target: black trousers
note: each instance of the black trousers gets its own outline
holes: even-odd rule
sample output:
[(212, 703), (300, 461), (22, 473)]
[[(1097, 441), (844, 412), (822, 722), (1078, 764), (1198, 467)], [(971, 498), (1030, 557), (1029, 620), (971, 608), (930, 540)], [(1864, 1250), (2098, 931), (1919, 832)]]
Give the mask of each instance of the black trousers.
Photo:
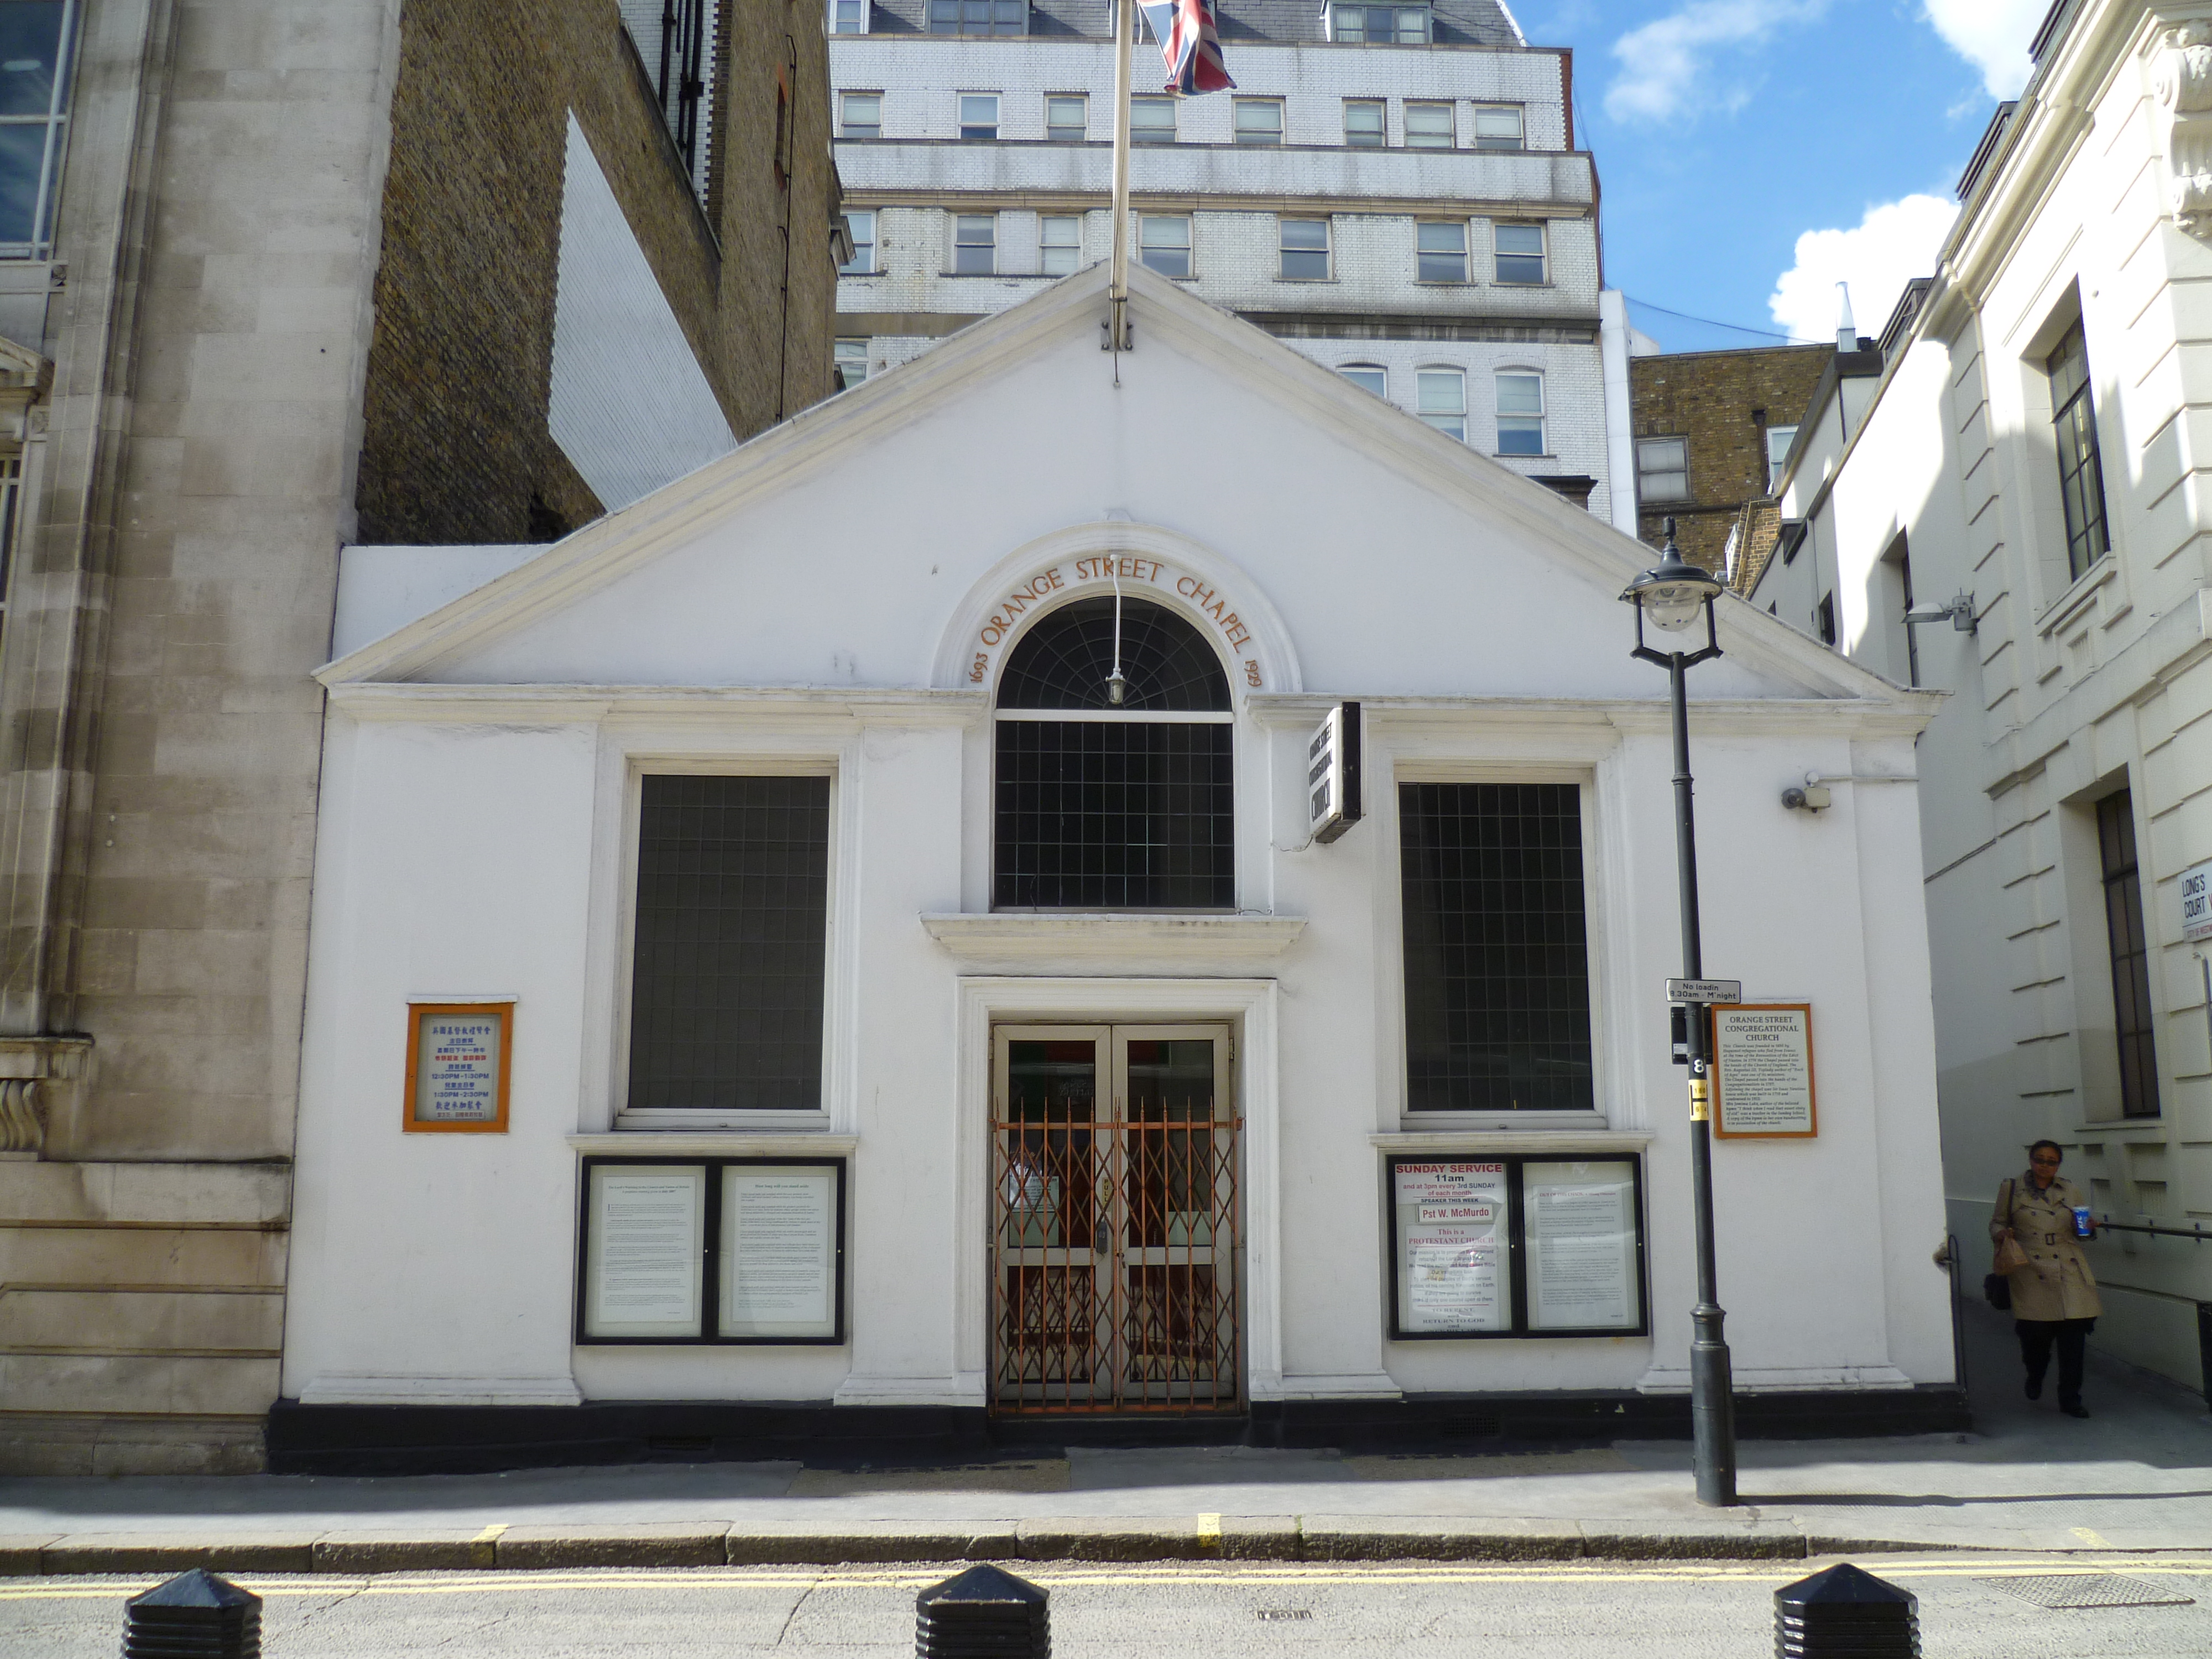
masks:
[(2027, 1381), (2039, 1388), (2045, 1378), (2055, 1346), (2058, 1364), (2057, 1399), (2061, 1407), (2079, 1405), (2084, 1371), (2086, 1340), (2096, 1323), (2093, 1317), (2054, 1321), (2014, 1321)]

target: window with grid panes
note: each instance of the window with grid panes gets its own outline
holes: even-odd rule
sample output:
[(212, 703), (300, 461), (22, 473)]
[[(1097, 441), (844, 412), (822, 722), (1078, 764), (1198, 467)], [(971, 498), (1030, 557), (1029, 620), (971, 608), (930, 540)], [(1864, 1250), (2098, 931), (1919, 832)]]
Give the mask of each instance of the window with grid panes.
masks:
[(2086, 359), (2086, 337), (2077, 319), (2047, 359), (2070, 575), (2077, 578), (2108, 550), (2109, 542), (2100, 456), (2093, 393)]
[(1232, 104), (1233, 134), (1236, 143), (1247, 146), (1280, 146), (1284, 140), (1284, 118), (1282, 100), (1269, 99), (1238, 99)]
[(1527, 373), (1501, 373), (1496, 376), (1496, 415), (1498, 431), (1498, 453), (1501, 455), (1540, 456), (1545, 453), (1543, 380), (1540, 374)]
[(881, 94), (878, 93), (848, 92), (842, 94), (840, 104), (840, 137), (848, 139), (872, 139), (880, 137), (880, 117)]
[(1579, 788), (1571, 784), (1407, 783), (1399, 787), (1408, 1109), (1413, 1111), (1588, 1110), (1595, 1106)]
[(1480, 150), (1518, 151), (1524, 148), (1522, 108), (1516, 105), (1477, 105), (1474, 112), (1473, 131), (1474, 147)]
[(1345, 142), (1348, 147), (1378, 148), (1385, 146), (1387, 137), (1385, 101), (1379, 100), (1346, 100), (1344, 105), (1344, 125)]
[(875, 269), (875, 213), (864, 210), (848, 210), (845, 216), (854, 250), (851, 261), (840, 267), (840, 275), (872, 274)]
[(1131, 127), (1130, 140), (1133, 144), (1173, 144), (1176, 139), (1176, 100), (1168, 96), (1133, 96), (1131, 100)]
[(1405, 106), (1405, 146), (1411, 148), (1453, 148), (1455, 143), (1453, 105), (1449, 102), (1408, 100)]
[(1330, 40), (1337, 43), (1429, 44), (1431, 33), (1430, 11), (1427, 7), (1335, 4), (1330, 8)]
[[(1038, 619), (1008, 653), (997, 699), (994, 903), (1001, 908), (1213, 909), (1234, 908), (1233, 732), (1228, 679), (1218, 658), (1197, 629), (1169, 608), (1132, 598), (1103, 598), (1073, 601)], [(1111, 702), (1108, 685), (1117, 663), (1127, 686), (1122, 702)]]
[(990, 141), (998, 138), (999, 99), (997, 94), (961, 94), (958, 99), (958, 136), (964, 140)]
[(1286, 280), (1326, 280), (1330, 275), (1330, 227), (1328, 219), (1279, 219), (1279, 276)]
[(995, 270), (995, 244), (996, 216), (990, 215), (956, 215), (953, 275), (993, 275)]
[(833, 0), (832, 32), (840, 34), (866, 33), (867, 27), (867, 0)]
[(2160, 1092), (2153, 1030), (2154, 1022), (2130, 791), (2123, 791), (2097, 802), (2097, 817), (2120, 1076), (2122, 1115), (2130, 1119), (2160, 1115)]
[(1496, 280), (1500, 284), (1542, 284), (1547, 281), (1546, 268), (1545, 229), (1541, 224), (1500, 224), (1493, 227)]
[(1421, 420), (1452, 437), (1465, 441), (1466, 434), (1465, 373), (1457, 368), (1425, 368), (1417, 370), (1417, 414)]
[(1468, 279), (1468, 226), (1462, 222), (1426, 222), (1417, 223), (1417, 279), (1425, 283), (1465, 283)]
[(641, 779), (627, 1109), (819, 1110), (826, 936), (830, 781), (827, 778), (653, 775)]
[(1083, 94), (1053, 94), (1045, 98), (1047, 137), (1049, 141), (1059, 143), (1082, 143), (1087, 137), (1087, 97)]
[(1140, 217), (1139, 243), (1139, 258), (1145, 265), (1165, 276), (1187, 278), (1191, 273), (1191, 222), (1188, 216), (1146, 215)]
[(928, 0), (928, 31), (933, 33), (975, 35), (1020, 35), (1026, 33), (1026, 0)]
[(1066, 275), (1077, 270), (1080, 263), (1081, 218), (1075, 216), (1044, 216), (1040, 220), (1041, 269), (1044, 275)]

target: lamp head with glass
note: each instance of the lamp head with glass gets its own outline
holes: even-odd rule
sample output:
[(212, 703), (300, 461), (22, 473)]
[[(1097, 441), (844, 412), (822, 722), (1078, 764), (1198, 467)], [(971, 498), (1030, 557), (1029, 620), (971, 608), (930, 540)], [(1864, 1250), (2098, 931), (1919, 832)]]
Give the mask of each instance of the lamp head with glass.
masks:
[(1640, 574), (1619, 597), (1637, 605), (1654, 628), (1674, 634), (1686, 629), (1726, 585), (1716, 575), (1685, 561), (1676, 547), (1674, 520), (1670, 517), (1664, 521), (1665, 541), (1661, 563)]

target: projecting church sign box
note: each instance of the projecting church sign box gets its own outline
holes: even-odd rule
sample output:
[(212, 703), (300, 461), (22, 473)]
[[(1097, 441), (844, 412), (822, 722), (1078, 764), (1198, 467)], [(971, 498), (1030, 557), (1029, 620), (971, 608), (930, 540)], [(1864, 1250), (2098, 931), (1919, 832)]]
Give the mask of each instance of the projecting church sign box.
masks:
[(1717, 1005), (1712, 1007), (1717, 1137), (1738, 1139), (1812, 1138), (1817, 1133), (1809, 1004), (1735, 1005)]

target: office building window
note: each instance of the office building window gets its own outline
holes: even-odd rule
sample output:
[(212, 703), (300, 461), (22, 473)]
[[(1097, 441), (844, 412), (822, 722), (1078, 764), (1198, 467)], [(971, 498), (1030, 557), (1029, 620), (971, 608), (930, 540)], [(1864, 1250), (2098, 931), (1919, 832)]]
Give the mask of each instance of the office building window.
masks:
[(2122, 1115), (2129, 1118), (2156, 1117), (2160, 1113), (2160, 1092), (2153, 1033), (2154, 1020), (2130, 791), (2123, 791), (2097, 803), (2097, 817), (2120, 1077)]
[(958, 96), (958, 137), (963, 140), (993, 141), (998, 137), (1000, 100), (996, 94), (963, 94)]
[(1284, 141), (1284, 107), (1281, 100), (1271, 99), (1237, 99), (1233, 105), (1233, 129), (1235, 142), (1241, 146), (1280, 146)]
[(953, 275), (988, 275), (995, 273), (996, 216), (992, 215), (956, 215)]
[(1324, 280), (1330, 276), (1330, 222), (1326, 219), (1283, 219), (1279, 220), (1279, 276), (1285, 280)]
[(1503, 284), (1542, 284), (1547, 281), (1546, 234), (1543, 225), (1499, 223), (1493, 228), (1497, 283)]
[(848, 92), (842, 94), (840, 104), (840, 137), (848, 139), (872, 139), (880, 137), (881, 94), (878, 93)]
[(1453, 438), (1464, 441), (1466, 435), (1465, 413), (1466, 410), (1464, 372), (1457, 368), (1423, 368), (1417, 371), (1417, 412), (1420, 419)]
[[(1234, 905), (1232, 716), (1228, 680), (1219, 659), (1198, 629), (1175, 611), (1139, 599), (1074, 600), (1037, 620), (1009, 652), (997, 696), (994, 902), (1002, 908), (1231, 908)], [(1108, 683), (1117, 662), (1126, 685), (1121, 702), (1110, 701)]]
[(1539, 456), (1546, 453), (1544, 427), (1544, 384), (1540, 374), (1510, 371), (1496, 376), (1496, 413), (1498, 430), (1498, 452), (1500, 455)]
[(1768, 473), (1766, 488), (1770, 495), (1778, 488), (1790, 452), (1794, 444), (1798, 428), (1793, 424), (1779, 426), (1771, 425), (1766, 428), (1765, 440)]
[(1426, 6), (1357, 5), (1333, 4), (1329, 12), (1329, 39), (1335, 43), (1429, 44), (1431, 33), (1430, 12)]
[(1417, 224), (1417, 278), (1423, 283), (1465, 283), (1468, 279), (1468, 227), (1464, 222), (1423, 222)]
[(1419, 101), (1408, 100), (1405, 105), (1405, 144), (1411, 148), (1454, 148), (1455, 142), (1453, 104), (1448, 101)]
[(834, 34), (856, 34), (866, 33), (868, 21), (868, 0), (833, 0), (831, 27)]
[(1176, 140), (1176, 100), (1170, 97), (1152, 96), (1132, 96), (1130, 142), (1133, 144), (1173, 144)]
[(1687, 441), (1686, 437), (1657, 437), (1638, 440), (1636, 447), (1639, 501), (1646, 504), (1684, 501), (1689, 498), (1687, 471)]
[(1140, 216), (1139, 246), (1140, 262), (1156, 271), (1172, 277), (1188, 277), (1192, 270), (1191, 222), (1188, 216), (1146, 215)]
[(1047, 138), (1054, 143), (1082, 143), (1087, 137), (1087, 97), (1084, 94), (1051, 94), (1045, 100)]
[(1379, 148), (1386, 144), (1386, 104), (1382, 100), (1346, 100), (1344, 106), (1344, 123), (1345, 142), (1349, 147)]
[(835, 341), (833, 360), (839, 391), (848, 390), (864, 382), (868, 374), (868, 340), (865, 338), (840, 338)]
[(1026, 33), (1026, 0), (929, 0), (928, 31), (934, 33), (975, 35), (1020, 35)]
[(1338, 371), (1345, 378), (1376, 396), (1387, 398), (1388, 385), (1387, 372), (1382, 367), (1370, 365), (1345, 365)]
[(827, 907), (830, 780), (822, 777), (650, 775), (641, 780), (627, 1108), (819, 1110)]
[(1410, 783), (1399, 786), (1408, 1108), (1414, 1111), (1589, 1110), (1594, 1105), (1589, 969), (1579, 789), (1571, 784)]
[(1519, 105), (1476, 105), (1474, 112), (1473, 133), (1474, 148), (1480, 150), (1516, 151), (1524, 149), (1523, 112)]
[(2077, 319), (2047, 360), (2068, 547), (2069, 575), (2077, 578), (2108, 550), (2109, 542), (2100, 457), (2093, 394), (2086, 357), (2086, 341), (2081, 324)]
[(1080, 264), (1081, 218), (1075, 216), (1044, 216), (1040, 220), (1041, 270), (1046, 275), (1060, 276), (1074, 272)]
[(853, 257), (849, 262), (840, 267), (840, 275), (872, 274), (875, 270), (875, 214), (872, 211), (848, 210), (845, 216), (853, 246)]

